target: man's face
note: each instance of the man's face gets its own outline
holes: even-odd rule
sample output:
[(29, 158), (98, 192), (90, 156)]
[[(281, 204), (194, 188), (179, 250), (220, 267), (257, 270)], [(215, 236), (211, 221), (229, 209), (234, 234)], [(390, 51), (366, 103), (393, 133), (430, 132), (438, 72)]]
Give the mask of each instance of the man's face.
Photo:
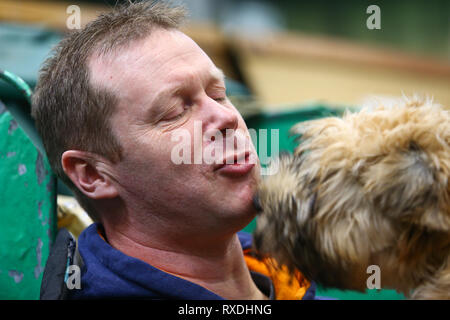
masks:
[[(252, 200), (260, 170), (255, 150), (251, 143), (247, 128), (240, 114), (226, 97), (224, 80), (221, 72), (194, 41), (179, 31), (156, 30), (147, 39), (134, 43), (114, 57), (90, 60), (91, 80), (96, 85), (100, 84), (116, 93), (120, 102), (111, 120), (113, 130), (123, 148), (123, 159), (114, 167), (114, 177), (121, 197), (131, 212), (145, 212), (150, 215), (157, 215), (179, 227), (200, 231), (202, 227), (210, 231), (241, 228), (253, 218)], [(218, 144), (223, 145), (223, 159), (237, 158), (241, 164), (227, 165), (210, 164), (194, 159), (199, 146), (204, 150)], [(191, 164), (177, 164), (174, 160), (174, 148), (179, 148), (181, 140), (175, 139), (177, 132), (189, 133), (189, 148)], [(206, 139), (200, 134), (221, 132), (224, 139)], [(227, 149), (225, 139), (238, 139)], [(240, 142), (246, 139), (251, 146), (245, 150)], [(244, 133), (240, 135), (233, 132)]]

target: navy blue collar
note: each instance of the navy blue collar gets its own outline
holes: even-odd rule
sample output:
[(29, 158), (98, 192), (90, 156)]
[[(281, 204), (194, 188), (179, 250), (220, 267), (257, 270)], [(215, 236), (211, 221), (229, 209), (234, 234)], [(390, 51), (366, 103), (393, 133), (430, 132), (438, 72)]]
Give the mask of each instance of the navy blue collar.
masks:
[[(102, 226), (96, 223), (91, 225), (83, 231), (78, 240), (78, 248), (84, 263), (81, 272), (81, 290), (73, 289), (69, 298), (78, 299), (94, 299), (98, 298), (157, 299), (204, 300), (219, 299), (223, 298), (201, 286), (165, 272), (141, 260), (126, 255), (108, 244), (98, 233), (98, 227), (102, 231)], [(251, 272), (252, 277), (260, 290), (274, 299), (274, 291), (271, 279), (261, 274)], [(243, 249), (251, 248), (252, 239), (250, 234), (239, 231), (238, 236)], [(304, 298), (314, 297), (315, 286), (311, 285), (312, 292), (306, 294)]]

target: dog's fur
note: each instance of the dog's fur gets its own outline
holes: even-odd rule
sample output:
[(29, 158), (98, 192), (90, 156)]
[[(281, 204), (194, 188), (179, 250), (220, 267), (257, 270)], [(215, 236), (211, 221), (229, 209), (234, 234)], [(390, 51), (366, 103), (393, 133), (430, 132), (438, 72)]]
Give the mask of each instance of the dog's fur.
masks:
[(380, 106), (372, 110), (363, 109), (355, 113), (347, 113), (341, 118), (327, 118), (301, 123), (293, 127), (293, 132), (302, 136), (293, 156), (284, 155), (273, 165), (278, 166), (278, 174), (266, 177), (261, 183), (258, 193), (261, 212), (257, 220), (257, 227), (254, 233), (255, 247), (258, 252), (269, 255), (292, 270), (298, 269), (309, 279), (325, 286), (363, 291), (367, 288), (368, 266), (375, 265), (380, 267), (382, 287), (395, 289), (414, 299), (450, 299), (450, 112), (430, 101), (406, 100), (395, 108)]

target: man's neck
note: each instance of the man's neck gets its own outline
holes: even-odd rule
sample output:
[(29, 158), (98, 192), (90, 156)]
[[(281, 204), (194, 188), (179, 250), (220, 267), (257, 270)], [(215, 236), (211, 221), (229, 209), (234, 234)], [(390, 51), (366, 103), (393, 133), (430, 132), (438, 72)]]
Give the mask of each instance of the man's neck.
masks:
[(209, 239), (204, 239), (200, 242), (184, 241), (179, 237), (176, 245), (165, 245), (161, 242), (151, 241), (145, 241), (143, 235), (139, 236), (135, 233), (121, 231), (110, 228), (105, 228), (107, 240), (111, 246), (128, 255), (141, 260), (161, 270), (197, 284), (209, 290), (226, 299), (267, 299), (256, 286), (252, 279), (244, 259), (242, 249), (236, 233), (227, 237)]

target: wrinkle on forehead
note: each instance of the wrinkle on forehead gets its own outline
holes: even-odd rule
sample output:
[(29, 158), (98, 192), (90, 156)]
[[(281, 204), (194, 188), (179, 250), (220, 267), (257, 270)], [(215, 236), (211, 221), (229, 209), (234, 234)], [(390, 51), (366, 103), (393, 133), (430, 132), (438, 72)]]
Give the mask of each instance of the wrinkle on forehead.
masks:
[[(120, 97), (124, 98), (127, 96), (126, 92), (129, 88), (133, 91), (133, 87), (139, 87), (140, 83), (145, 82), (145, 77), (150, 73), (159, 73), (163, 76), (166, 75), (158, 70), (171, 61), (166, 58), (171, 55), (171, 59), (183, 59), (184, 47), (199, 49), (194, 51), (201, 54), (206, 59), (210, 61), (209, 57), (203, 51), (192, 39), (180, 31), (174, 30), (156, 29), (147, 37), (143, 39), (134, 41), (126, 46), (110, 53), (104, 53), (96, 52), (89, 58), (88, 63), (90, 74), (90, 80), (93, 85), (111, 90)], [(215, 77), (223, 79), (223, 73), (214, 67), (212, 71)], [(129, 92), (129, 96), (135, 96), (137, 92), (133, 92)], [(170, 54), (176, 51), (181, 52), (176, 55)], [(186, 52), (186, 60), (190, 52)], [(211, 60), (212, 67), (214, 65)]]
[(131, 80), (130, 76), (134, 78), (138, 76), (129, 69), (133, 68), (134, 63), (133, 62), (136, 51), (140, 51), (142, 41), (136, 41), (124, 48), (119, 48), (113, 52), (104, 53), (94, 52), (88, 60), (88, 67), (90, 75), (90, 80), (93, 85), (99, 87), (111, 90), (117, 94), (120, 95), (122, 84)]

